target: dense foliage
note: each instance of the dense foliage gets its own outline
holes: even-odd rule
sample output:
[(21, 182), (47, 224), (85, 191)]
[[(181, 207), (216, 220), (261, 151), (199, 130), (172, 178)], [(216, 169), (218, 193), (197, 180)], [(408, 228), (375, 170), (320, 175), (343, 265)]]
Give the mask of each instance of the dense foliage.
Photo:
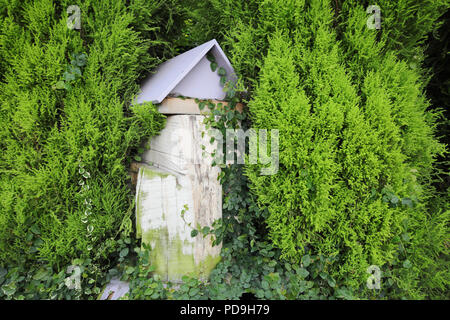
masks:
[[(397, 60), (392, 53), (381, 54), (380, 46), (365, 28), (356, 28), (367, 19), (361, 7), (355, 7), (348, 21), (349, 29), (343, 35), (343, 43), (352, 54), (346, 55), (338, 45), (332, 27), (332, 9), (318, 2), (311, 6), (310, 13), (299, 25), (308, 25), (310, 29), (287, 36), (282, 30), (271, 38), (268, 52), (261, 69), (259, 82), (249, 108), (256, 128), (280, 128), (280, 172), (273, 176), (261, 176), (256, 170), (249, 170), (252, 186), (261, 203), (267, 206), (270, 213), (268, 221), (272, 241), (283, 250), (283, 256), (297, 262), (307, 246), (324, 255), (341, 255), (335, 266), (336, 276), (348, 285), (359, 286), (366, 276), (366, 268), (372, 264), (382, 266), (396, 259), (395, 254), (398, 245), (393, 239), (407, 231), (402, 226), (407, 221), (411, 224), (426, 220), (426, 187), (433, 160), (443, 149), (433, 137), (433, 115), (425, 112), (428, 106), (421, 92), (419, 77), (406, 63)], [(307, 10), (299, 6), (299, 17)]]
[[(130, 282), (129, 299), (234, 299), (254, 297), (260, 299), (449, 298), (448, 252), (450, 201), (446, 183), (449, 167), (435, 162), (446, 158), (445, 139), (436, 139), (448, 129), (440, 115), (447, 101), (441, 97), (449, 89), (439, 80), (445, 77), (438, 53), (427, 58), (425, 47), (428, 35), (444, 29), (440, 18), (450, 6), (449, 1), (379, 0), (383, 27), (376, 31), (366, 28), (368, 1), (303, 0), (111, 1), (85, 1), (80, 5), (82, 30), (71, 30), (66, 26), (68, 1), (24, 1), (0, 0), (0, 248), (0, 297), (18, 299), (96, 299), (106, 282), (117, 275)], [(280, 167), (277, 175), (260, 176), (260, 166), (222, 166), (223, 217), (210, 228), (199, 229), (193, 236), (211, 233), (223, 243), (222, 258), (207, 283), (186, 277), (182, 286), (164, 285), (153, 272), (147, 249), (134, 241), (132, 192), (128, 183), (127, 166), (140, 150), (141, 141), (163, 129), (164, 119), (151, 104), (135, 106), (129, 103), (139, 89), (139, 80), (163, 60), (212, 38), (218, 39), (241, 80), (238, 88), (225, 87), (232, 109), (222, 110), (208, 103), (213, 115), (206, 122), (223, 131), (242, 123), (243, 128), (279, 129), (280, 135)], [(366, 289), (369, 265), (379, 265), (383, 273), (381, 290)], [(67, 288), (68, 264), (81, 267), (82, 281), (80, 291)], [(445, 30), (429, 50), (443, 51)], [(243, 115), (233, 109), (238, 99), (246, 105)]]
[[(2, 2), (0, 9), (2, 29), (0, 38), (2, 62), (1, 111), (1, 169), (0, 262), (24, 263), (28, 259), (61, 266), (80, 256), (98, 259), (108, 251), (89, 250), (101, 246), (107, 238), (116, 236), (122, 223), (130, 219), (132, 205), (127, 184), (126, 162), (143, 137), (153, 135), (163, 127), (163, 118), (151, 105), (130, 107), (129, 102), (138, 89), (137, 81), (144, 71), (158, 63), (162, 57), (151, 56), (149, 52), (162, 45), (163, 38), (144, 39), (132, 26), (138, 13), (151, 16), (156, 8), (144, 6), (138, 0), (127, 8), (124, 2), (110, 1), (86, 2), (82, 7), (82, 31), (72, 30), (67, 27), (65, 9), (70, 2), (42, 1)], [(89, 174), (89, 183), (84, 185), (81, 168)], [(82, 220), (89, 214), (89, 221)], [(90, 206), (86, 212), (87, 199)]]

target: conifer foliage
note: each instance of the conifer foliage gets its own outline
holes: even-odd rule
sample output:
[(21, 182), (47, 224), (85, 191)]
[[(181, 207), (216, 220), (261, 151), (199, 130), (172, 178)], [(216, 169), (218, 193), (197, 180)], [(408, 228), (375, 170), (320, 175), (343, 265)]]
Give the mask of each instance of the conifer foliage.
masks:
[[(279, 130), (279, 171), (273, 175), (260, 175), (262, 164), (224, 168), (224, 218), (215, 222), (212, 232), (223, 241), (222, 260), (212, 273), (209, 286), (195, 280), (187, 280), (178, 293), (182, 297), (238, 298), (249, 292), (260, 298), (301, 299), (328, 298), (449, 298), (448, 247), (450, 210), (449, 187), (439, 183), (439, 193), (435, 191), (436, 177), (449, 176), (435, 161), (447, 157), (447, 146), (438, 140), (441, 112), (438, 105), (431, 105), (425, 93), (431, 72), (441, 74), (430, 83), (437, 88), (431, 101), (441, 101), (445, 96), (444, 69), (437, 61), (431, 71), (424, 68), (426, 39), (442, 25), (440, 18), (450, 7), (450, 0), (379, 0), (381, 30), (367, 27), (369, 1), (341, 0), (206, 0), (202, 1), (88, 0), (80, 3), (81, 30), (67, 27), (68, 7), (75, 4), (67, 0), (0, 0), (0, 284), (5, 296), (14, 297), (17, 282), (29, 280), (16, 274), (46, 267), (35, 276), (40, 281), (47, 272), (54, 279), (64, 279), (64, 268), (77, 258), (105, 279), (108, 267), (116, 276), (122, 268), (134, 287), (131, 297), (175, 298), (159, 280), (150, 277), (150, 262), (132, 254), (134, 205), (126, 168), (144, 140), (164, 128), (164, 118), (152, 104), (132, 105), (140, 80), (162, 61), (213, 38), (219, 41), (246, 90), (231, 90), (244, 105), (243, 127)], [(383, 271), (383, 288), (375, 293), (365, 286), (371, 264)], [(31, 280), (26, 296), (40, 297)], [(64, 286), (57, 283), (42, 296), (46, 297)], [(103, 282), (92, 279), (98, 292)]]
[[(296, 1), (292, 15), (299, 19), (289, 30), (280, 25), (269, 39), (267, 54), (262, 60), (259, 78), (249, 107), (254, 126), (261, 128), (280, 129), (280, 171), (274, 176), (259, 176), (259, 166), (247, 168), (251, 187), (262, 205), (268, 208), (270, 214), (267, 220), (270, 237), (275, 245), (282, 249), (284, 259), (299, 262), (302, 255), (311, 252), (338, 257), (334, 266), (330, 266), (333, 275), (349, 286), (357, 287), (364, 283), (369, 265), (388, 266), (397, 259), (400, 235), (405, 238), (421, 229), (420, 224), (430, 219), (426, 207), (430, 196), (429, 183), (433, 162), (445, 149), (434, 136), (434, 114), (426, 111), (429, 105), (424, 96), (420, 73), (402, 60), (394, 50), (385, 49), (384, 42), (377, 42), (375, 31), (366, 29), (367, 16), (363, 7), (356, 5), (349, 9), (347, 22), (339, 35), (333, 26), (334, 15), (330, 1), (311, 1), (303, 5)], [(421, 268), (418, 256), (411, 256), (416, 271)], [(441, 236), (438, 246), (444, 251), (445, 236)], [(435, 232), (444, 235), (445, 230), (441, 224)], [(448, 214), (440, 214), (440, 219), (448, 219)]]
[[(170, 54), (165, 37), (170, 36), (169, 30), (162, 30), (158, 23), (170, 14), (161, 4), (135, 1), (89, 1), (80, 4), (81, 30), (67, 27), (69, 1), (38, 0), (34, 1), (2, 1), (0, 8), (1, 29), (0, 38), (1, 73), (0, 100), (0, 194), (0, 259), (3, 263), (41, 260), (53, 264), (63, 265), (80, 256), (100, 258), (99, 252), (107, 253), (109, 249), (99, 250), (105, 239), (116, 236), (119, 230), (130, 218), (132, 207), (131, 192), (127, 185), (127, 162), (143, 138), (156, 134), (164, 126), (164, 119), (152, 105), (130, 106), (133, 95), (137, 93), (139, 80), (145, 73)], [(141, 21), (139, 33), (133, 25)], [(141, 35), (147, 30), (147, 39)]]

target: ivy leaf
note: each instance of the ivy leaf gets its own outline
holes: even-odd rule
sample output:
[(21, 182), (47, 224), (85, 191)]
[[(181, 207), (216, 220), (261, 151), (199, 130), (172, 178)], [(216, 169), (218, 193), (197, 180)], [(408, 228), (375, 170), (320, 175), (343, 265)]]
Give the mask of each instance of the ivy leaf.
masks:
[(144, 295), (149, 296), (154, 293), (152, 292), (155, 291), (151, 288), (147, 288), (145, 292), (144, 291)]
[(82, 72), (81, 74), (81, 69), (79, 67), (75, 66), (76, 67), (69, 66), (69, 72), (73, 74), (74, 75), (75, 75), (81, 76)]
[(7, 270), (4, 268), (0, 267), (0, 279), (4, 277), (7, 273)]
[(214, 72), (217, 70), (218, 64), (216, 62), (212, 62), (210, 65), (211, 70)]
[(37, 235), (41, 234), (40, 233), (39, 227), (37, 225), (33, 225), (30, 229), (31, 232)]
[(125, 257), (127, 254), (128, 256), (129, 250), (128, 248), (125, 248), (121, 250), (120, 253), (120, 257)]
[(310, 256), (308, 255), (304, 255), (301, 260), (302, 263), (304, 267), (308, 267), (310, 265), (311, 261)]
[(71, 91), (72, 87), (69, 83), (65, 82), (64, 85), (64, 89), (69, 91), (70, 89)]
[(4, 293), (8, 296), (13, 295), (16, 291), (16, 286), (14, 282), (12, 282), (7, 285), (2, 286), (2, 289)]
[(227, 95), (228, 99), (232, 99), (235, 98), (236, 91), (234, 89), (230, 89), (227, 93)]
[(298, 275), (303, 278), (306, 278), (309, 274), (308, 270), (307, 270), (304, 268), (300, 268), (297, 272)]
[(327, 279), (327, 281), (330, 286), (331, 287), (333, 287), (333, 289), (336, 285), (336, 281), (330, 276), (328, 276)]
[(65, 88), (65, 82), (61, 80), (62, 81), (58, 81), (55, 86), (56, 89), (60, 90)]
[(211, 53), (207, 53), (206, 58), (211, 62), (215, 62), (215, 58)]
[(399, 202), (399, 200), (397, 196), (392, 196), (392, 198), (390, 200), (391, 203), (395, 205)]
[(70, 73), (66, 71), (65, 71), (63, 75), (64, 80), (67, 81), (71, 81), (75, 80), (75, 78), (74, 74)]
[(403, 233), (402, 236), (403, 241), (408, 242), (410, 239), (410, 237), (408, 233)]
[(43, 268), (39, 269), (38, 271), (33, 277), (34, 280), (41, 280), (47, 275), (47, 271)]
[(218, 71), (218, 75), (222, 77), (222, 76), (226, 76), (227, 72), (226, 71), (223, 67), (220, 67)]
[(74, 59), (71, 61), (72, 65), (79, 66), (77, 67), (81, 67), (85, 66), (87, 58), (87, 55), (83, 53), (79, 54), (74, 54), (73, 57)]
[(403, 267), (408, 269), (412, 267), (412, 265), (410, 261), (409, 260), (405, 260), (403, 263)]
[(202, 228), (202, 234), (206, 235), (207, 234), (210, 232), (210, 228), (207, 226), (206, 226)]
[(189, 296), (193, 297), (197, 295), (200, 291), (200, 289), (198, 288), (194, 288), (196, 287), (192, 288), (189, 291)]
[(198, 231), (199, 230), (195, 229), (191, 231), (191, 237), (193, 237), (197, 236), (198, 232)]
[(344, 287), (336, 290), (336, 297), (348, 300), (352, 300), (355, 298), (352, 295), (350, 290)]
[(182, 277), (182, 281), (185, 283), (189, 281), (189, 277), (187, 275), (183, 275)]
[(407, 207), (411, 208), (413, 207), (413, 203), (411, 199), (409, 198), (403, 198), (401, 201), (402, 205), (409, 206)]

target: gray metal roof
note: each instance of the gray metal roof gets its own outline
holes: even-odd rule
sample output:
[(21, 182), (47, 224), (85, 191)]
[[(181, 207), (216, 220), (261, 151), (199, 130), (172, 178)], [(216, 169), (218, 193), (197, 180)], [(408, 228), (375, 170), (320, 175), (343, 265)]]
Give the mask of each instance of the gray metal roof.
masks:
[(225, 95), (220, 84), (220, 77), (209, 69), (209, 63), (206, 58), (206, 54), (209, 52), (214, 56), (219, 67), (223, 67), (227, 72), (227, 76), (229, 80), (236, 80), (235, 72), (226, 56), (215, 39), (213, 39), (171, 59), (166, 61), (157, 67), (156, 72), (148, 77), (143, 83), (141, 87), (141, 91), (137, 98), (137, 103), (150, 102), (157, 104), (162, 102), (170, 93), (204, 99), (223, 99)]

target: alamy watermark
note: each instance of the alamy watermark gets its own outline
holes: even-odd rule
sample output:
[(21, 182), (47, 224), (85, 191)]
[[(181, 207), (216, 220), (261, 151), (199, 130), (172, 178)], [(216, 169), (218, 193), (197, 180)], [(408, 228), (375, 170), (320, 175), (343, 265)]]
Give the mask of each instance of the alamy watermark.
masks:
[(370, 275), (367, 280), (367, 288), (370, 289), (374, 289), (378, 290), (381, 289), (380, 281), (381, 279), (381, 272), (380, 268), (376, 265), (372, 265), (368, 267), (366, 271)]
[(81, 290), (81, 268), (78, 266), (70, 265), (67, 269), (67, 273), (71, 274), (69, 277), (65, 278), (65, 285), (70, 289)]
[(371, 14), (368, 18), (366, 24), (369, 29), (381, 29), (381, 10), (379, 6), (375, 5), (370, 5), (366, 10), (367, 14)]
[[(170, 152), (175, 155), (180, 152), (180, 145), (184, 152), (183, 157), (189, 164), (199, 164), (204, 163), (204, 153), (210, 153), (212, 158), (213, 163), (218, 165), (225, 164), (262, 164), (260, 171), (261, 175), (273, 175), (277, 173), (279, 168), (279, 130), (275, 129), (255, 129), (251, 128), (245, 131), (241, 129), (226, 129), (225, 138), (220, 130), (216, 129), (208, 129), (206, 140), (210, 140), (210, 146), (205, 145), (201, 148), (205, 151), (201, 154), (197, 154), (198, 148), (190, 148), (185, 140), (192, 136), (192, 131), (187, 129), (178, 128), (171, 132), (170, 142), (172, 147)], [(248, 154), (246, 151), (246, 142), (248, 139)], [(196, 143), (199, 140), (193, 139)]]
[(79, 6), (75, 5), (70, 5), (67, 9), (68, 16), (67, 23), (67, 27), (72, 30), (75, 29), (80, 30), (81, 28), (81, 11)]

